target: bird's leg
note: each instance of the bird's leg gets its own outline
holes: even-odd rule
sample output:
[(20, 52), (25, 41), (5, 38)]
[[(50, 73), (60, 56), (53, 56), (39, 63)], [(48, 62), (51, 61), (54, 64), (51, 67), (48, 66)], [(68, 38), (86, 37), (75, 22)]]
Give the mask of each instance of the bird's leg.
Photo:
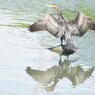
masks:
[(61, 47), (63, 44), (63, 37), (61, 37)]

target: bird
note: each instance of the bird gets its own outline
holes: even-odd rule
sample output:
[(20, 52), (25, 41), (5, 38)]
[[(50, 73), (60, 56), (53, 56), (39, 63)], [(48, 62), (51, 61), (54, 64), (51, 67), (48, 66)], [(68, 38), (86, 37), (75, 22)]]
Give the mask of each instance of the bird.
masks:
[(29, 27), (29, 31), (31, 32), (42, 31), (44, 31), (42, 30), (47, 31), (54, 36), (58, 38), (60, 38), (61, 41), (61, 45), (63, 45), (63, 40), (65, 40), (68, 46), (68, 50), (69, 48), (69, 43), (72, 43), (73, 42), (72, 38), (74, 37), (72, 36), (77, 36), (81, 37), (82, 36), (86, 33), (88, 29), (93, 30), (95, 30), (95, 23), (90, 19), (91, 18), (87, 16), (81, 12), (78, 12), (77, 15), (74, 20), (68, 20), (63, 17), (61, 8), (56, 4), (53, 4), (49, 5), (50, 7), (55, 8), (56, 8), (56, 9), (58, 13), (59, 19), (56, 19), (52, 14), (48, 14), (44, 17), (41, 19), (40, 19), (31, 25)]

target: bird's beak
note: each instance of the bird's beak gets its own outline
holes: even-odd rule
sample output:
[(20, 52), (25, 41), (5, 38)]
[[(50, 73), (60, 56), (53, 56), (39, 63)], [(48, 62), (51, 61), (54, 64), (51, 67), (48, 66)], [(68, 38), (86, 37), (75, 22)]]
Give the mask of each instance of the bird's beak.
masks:
[(56, 5), (51, 4), (47, 4), (49, 5), (45, 5), (52, 8), (56, 8)]

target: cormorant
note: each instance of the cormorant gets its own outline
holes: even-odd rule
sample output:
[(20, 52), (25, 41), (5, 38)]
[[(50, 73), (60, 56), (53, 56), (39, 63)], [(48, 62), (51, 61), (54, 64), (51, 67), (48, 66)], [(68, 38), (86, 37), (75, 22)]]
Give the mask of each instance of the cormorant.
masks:
[(88, 29), (93, 30), (95, 30), (95, 24), (90, 18), (83, 14), (84, 13), (79, 12), (74, 20), (70, 20), (70, 21), (66, 19), (62, 16), (62, 11), (58, 5), (56, 4), (52, 4), (54, 5), (48, 5), (51, 7), (56, 8), (56, 9), (58, 13), (59, 19), (56, 19), (53, 15), (49, 14), (47, 15), (43, 18), (37, 21), (30, 26), (29, 27), (30, 32), (33, 32), (45, 30), (52, 34), (53, 36), (58, 37), (61, 39), (61, 46), (63, 42), (63, 38), (67, 43), (67, 45), (70, 43), (72, 43), (72, 38), (73, 36), (77, 36), (81, 37), (82, 36), (86, 33)]

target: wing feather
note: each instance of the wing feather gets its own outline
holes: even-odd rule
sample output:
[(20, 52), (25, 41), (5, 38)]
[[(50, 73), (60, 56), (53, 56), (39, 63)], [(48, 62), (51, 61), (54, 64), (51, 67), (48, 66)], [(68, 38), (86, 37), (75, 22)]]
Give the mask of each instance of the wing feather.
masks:
[(32, 32), (36, 31), (40, 31), (45, 30), (45, 22), (42, 18), (42, 20), (39, 20), (30, 26), (29, 25), (29, 30)]
[(39, 20), (30, 26), (29, 29), (32, 33), (33, 32), (45, 30), (52, 34), (52, 35), (56, 36), (56, 35), (58, 31), (59, 24), (57, 20), (57, 18), (56, 20), (53, 16), (49, 14), (50, 15), (48, 15), (42, 19)]
[(75, 18), (76, 23), (79, 27), (80, 35), (81, 36), (86, 33), (86, 32), (88, 29), (95, 30), (95, 23), (93, 21), (92, 22), (90, 18), (82, 13), (78, 13), (76, 19)]
[(91, 21), (86, 22), (88, 23), (88, 28), (92, 30), (95, 30), (95, 23)]

